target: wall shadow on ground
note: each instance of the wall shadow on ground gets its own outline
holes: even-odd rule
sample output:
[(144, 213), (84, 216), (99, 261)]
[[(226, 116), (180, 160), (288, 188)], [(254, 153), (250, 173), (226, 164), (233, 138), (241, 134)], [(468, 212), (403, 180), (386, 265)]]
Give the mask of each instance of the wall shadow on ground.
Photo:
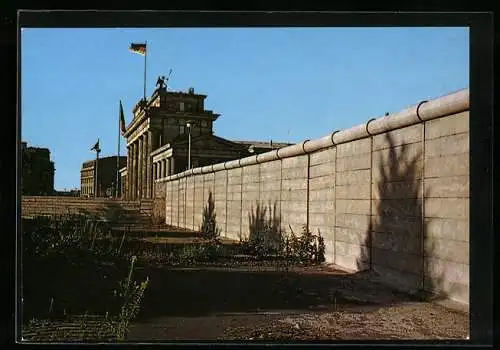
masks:
[[(142, 322), (163, 317), (195, 317), (226, 313), (250, 313), (258, 311), (279, 311), (292, 310), (315, 311), (334, 311), (346, 306), (353, 307), (368, 307), (372, 310), (405, 300), (412, 300), (404, 295), (392, 295), (391, 290), (381, 286), (369, 286), (364, 282), (358, 283), (358, 274), (335, 276), (323, 274), (303, 274), (290, 271), (246, 271), (234, 269), (212, 269), (208, 268), (188, 269), (145, 268), (137, 273), (135, 277), (141, 280), (148, 276), (150, 281), (143, 300), (137, 322)], [(390, 301), (371, 297), (371, 293), (384, 293), (390, 294)], [(354, 294), (358, 297), (350, 298)]]
[(248, 241), (261, 244), (263, 248), (274, 250), (280, 250), (284, 245), (284, 238), (281, 231), (281, 217), (278, 208), (278, 202), (274, 200), (274, 204), (270, 203), (266, 206), (257, 201), (255, 207), (252, 206), (251, 211), (248, 215), (249, 235)]
[(415, 155), (410, 154), (410, 144), (396, 146), (392, 135), (388, 132), (385, 137), (389, 147), (389, 153), (385, 158), (380, 154), (378, 160), (378, 172), (380, 176), (376, 189), (378, 196), (372, 195), (375, 212), (370, 219), (369, 227), (365, 235), (361, 255), (357, 260), (358, 269), (363, 270), (367, 268), (380, 273), (382, 278), (394, 273), (400, 284), (408, 283), (405, 290), (409, 290), (421, 299), (445, 299), (448, 295), (443, 292), (431, 294), (424, 291), (443, 289), (444, 274), (427, 279), (424, 287), (424, 278), (431, 274), (425, 260), (425, 256), (432, 256), (435, 250), (435, 243), (428, 235), (428, 223), (423, 219), (423, 199), (428, 197), (428, 189), (422, 194), (423, 160), (423, 151), (421, 147)]
[[(207, 316), (220, 313), (249, 313), (259, 311), (302, 310), (307, 311), (332, 311), (341, 309), (344, 305), (377, 308), (386, 306), (386, 303), (369, 299), (359, 301), (345, 300), (344, 295), (350, 295), (350, 291), (366, 295), (370, 292), (364, 284), (355, 283), (356, 275), (334, 276), (317, 274), (305, 275), (293, 272), (273, 271), (245, 271), (227, 268), (227, 269), (194, 268), (176, 269), (151, 266), (137, 269), (132, 276), (135, 281), (143, 281), (149, 276), (149, 281), (136, 322), (144, 322), (163, 317), (188, 317)], [(61, 316), (65, 313), (72, 315), (88, 313), (103, 315), (107, 312), (115, 315), (120, 307), (112, 292), (117, 289), (118, 283), (127, 276), (128, 266), (125, 262), (119, 266), (106, 266), (87, 261), (86, 266), (67, 264), (67, 260), (57, 259), (39, 266), (30, 266), (23, 276), (25, 280), (23, 291), (24, 299), (23, 312), (25, 320), (35, 317), (41, 319), (48, 316), (55, 317)], [(41, 281), (39, 275), (51, 276)], [(53, 299), (52, 312), (47, 312), (51, 307), (51, 299)], [(397, 296), (397, 301), (401, 300), (401, 296)], [(66, 266), (61, 266), (62, 260)]]

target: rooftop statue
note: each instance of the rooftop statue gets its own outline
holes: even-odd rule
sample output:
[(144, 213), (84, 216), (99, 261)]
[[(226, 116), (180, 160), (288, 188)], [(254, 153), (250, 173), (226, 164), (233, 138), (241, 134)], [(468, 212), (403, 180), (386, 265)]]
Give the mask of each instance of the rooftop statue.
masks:
[(157, 81), (156, 83), (156, 87), (157, 85), (158, 89), (162, 89), (162, 88), (166, 87), (165, 78), (166, 80), (165, 76), (159, 76)]

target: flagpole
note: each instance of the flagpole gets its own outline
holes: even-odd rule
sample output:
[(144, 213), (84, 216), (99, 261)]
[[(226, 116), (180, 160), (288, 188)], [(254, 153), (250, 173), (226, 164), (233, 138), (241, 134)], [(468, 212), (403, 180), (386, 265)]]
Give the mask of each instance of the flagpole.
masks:
[(98, 169), (99, 156), (100, 150), (99, 148), (96, 152), (96, 166), (95, 170), (96, 174), (96, 197), (99, 197), (100, 195), (99, 176)]
[(121, 118), (120, 112), (119, 111), (118, 120), (118, 144), (117, 157), (116, 176), (116, 198), (120, 197), (119, 196), (119, 189), (118, 191), (119, 185), (119, 169), (120, 149), (120, 142), (121, 122), (120, 118)]
[(94, 171), (94, 181), (95, 179), (94, 187), (95, 185), (94, 192), (94, 198), (98, 197), (99, 195), (99, 189), (98, 172), (99, 152), (100, 152), (99, 143), (99, 137), (95, 147), (96, 155), (96, 159)]
[(146, 80), (147, 74), (146, 76), (147, 62), (147, 54), (148, 50), (147, 45), (147, 41), (145, 41), (145, 45), (144, 64), (144, 99), (146, 102)]

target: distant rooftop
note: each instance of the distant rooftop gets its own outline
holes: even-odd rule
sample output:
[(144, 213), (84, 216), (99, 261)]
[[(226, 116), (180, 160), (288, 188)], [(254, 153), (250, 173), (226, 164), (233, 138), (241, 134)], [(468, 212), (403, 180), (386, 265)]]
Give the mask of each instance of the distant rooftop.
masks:
[(35, 151), (38, 150), (42, 150), (49, 151), (49, 149), (45, 147), (28, 146), (28, 145), (26, 141), (22, 141), (21, 144), (21, 148), (23, 149)]
[(195, 92), (194, 88), (190, 88), (186, 90), (188, 91), (176, 90), (168, 90), (167, 88), (166, 92), (169, 94), (178, 95), (183, 95), (198, 96), (206, 98), (208, 96), (204, 94), (195, 93)]
[[(94, 160), (88, 160), (83, 162), (82, 167), (83, 168), (88, 167), (93, 165), (96, 159), (92, 159)], [(100, 157), (99, 158), (100, 161), (106, 160), (113, 159), (116, 161), (117, 156), (115, 154), (114, 156)], [(126, 159), (128, 157), (126, 156), (120, 156), (120, 160), (122, 161)]]
[(257, 141), (236, 140), (230, 140), (233, 142), (239, 144), (251, 146), (252, 145), (257, 148), (267, 148), (272, 149), (285, 147), (291, 145), (293, 145), (293, 143), (276, 142), (271, 140), (269, 142)]
[[(193, 86), (184, 91), (178, 90), (171, 90), (166, 87), (161, 88), (156, 88), (152, 93), (151, 97), (147, 98), (146, 99), (142, 98), (137, 102), (133, 108), (133, 114), (138, 109), (144, 106), (150, 105), (160, 93), (178, 97), (180, 96), (184, 97), (188, 96), (193, 97), (198, 97), (203, 100), (208, 96), (204, 94), (195, 93)], [(204, 112), (209, 112), (208, 110)]]

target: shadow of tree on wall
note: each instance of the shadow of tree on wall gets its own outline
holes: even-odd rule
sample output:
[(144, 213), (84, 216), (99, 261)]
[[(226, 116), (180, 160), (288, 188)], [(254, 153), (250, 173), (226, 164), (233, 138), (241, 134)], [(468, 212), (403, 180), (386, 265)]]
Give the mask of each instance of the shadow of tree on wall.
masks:
[[(443, 299), (447, 297), (446, 293), (442, 292), (444, 278), (443, 273), (428, 279), (432, 274), (424, 259), (428, 256), (434, 256), (435, 244), (433, 239), (428, 236), (427, 222), (423, 219), (423, 199), (428, 197), (428, 190), (422, 195), (422, 182), (423, 172), (418, 177), (423, 154), (421, 147), (413, 156), (409, 151), (411, 146), (407, 144), (396, 146), (393, 137), (388, 133), (384, 136), (389, 146), (389, 154), (384, 158), (381, 153), (378, 158), (378, 170), (380, 177), (377, 185), (377, 189), (372, 197), (376, 212), (371, 216), (368, 230), (366, 233), (361, 255), (357, 260), (357, 265), (360, 270), (368, 268), (373, 271), (379, 272), (383, 279), (398, 270), (395, 277), (400, 285), (411, 292), (419, 299)], [(383, 267), (390, 267), (389, 271)], [(404, 282), (400, 279), (409, 279)], [(432, 293), (428, 291), (440, 291)]]
[(267, 250), (275, 252), (281, 251), (284, 246), (284, 238), (281, 229), (281, 218), (277, 206), (277, 202), (276, 200), (272, 206), (270, 202), (267, 207), (258, 202), (256, 203), (255, 210), (252, 205), (251, 213), (248, 214), (249, 230), (249, 237), (248, 239), (250, 243), (255, 244)]

